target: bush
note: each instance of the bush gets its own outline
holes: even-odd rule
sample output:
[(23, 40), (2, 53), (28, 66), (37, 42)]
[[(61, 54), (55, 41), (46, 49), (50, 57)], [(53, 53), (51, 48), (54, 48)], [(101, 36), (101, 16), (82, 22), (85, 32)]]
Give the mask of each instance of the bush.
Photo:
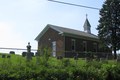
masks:
[[(12, 60), (13, 57), (9, 59), (10, 58), (0, 58), (2, 59), (0, 63), (0, 79), (3, 80), (26, 80), (24, 79), (33, 80), (92, 80), (92, 78), (99, 80), (119, 80), (120, 78), (120, 63), (116, 64), (114, 62), (116, 61), (112, 60), (109, 60), (104, 62), (100, 62), (96, 61), (85, 63), (85, 62), (80, 65), (76, 65), (76, 63), (77, 62), (72, 59), (64, 58), (65, 59), (56, 60), (56, 58), (53, 58), (51, 61), (50, 57), (48, 58), (47, 59), (44, 55), (37, 58), (32, 58), (34, 59), (28, 62), (25, 61), (24, 57), (20, 57), (13, 61)], [(54, 66), (50, 63), (55, 62), (56, 65)], [(79, 63), (79, 59), (78, 61), (77, 63)], [(16, 63), (13, 62), (16, 61)], [(83, 59), (82, 62), (84, 61)]]
[(60, 60), (62, 61), (62, 65), (65, 67), (69, 66), (70, 62), (69, 59), (62, 59), (64, 60)]
[(52, 52), (52, 51), (49, 50), (51, 49), (46, 46), (42, 52), (42, 44), (40, 48), (38, 51), (40, 51), (42, 57), (38, 56), (37, 57), (37, 61), (36, 59), (37, 64), (39, 64), (43, 65), (48, 66), (48, 61)]

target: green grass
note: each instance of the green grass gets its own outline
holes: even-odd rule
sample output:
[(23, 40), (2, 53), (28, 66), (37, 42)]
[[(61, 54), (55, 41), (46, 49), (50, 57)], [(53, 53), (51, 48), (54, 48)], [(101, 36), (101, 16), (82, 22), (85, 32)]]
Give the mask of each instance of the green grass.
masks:
[[(23, 64), (25, 60), (25, 58), (23, 57), (20, 56), (22, 55), (9, 54), (6, 53), (6, 54), (4, 53), (0, 53), (0, 63), (1, 65), (2, 61), (5, 61), (6, 62), (10, 60), (13, 64), (17, 64), (19, 60), (19, 58), (22, 62)], [(5, 58), (2, 58), (2, 55), (5, 54), (6, 56)], [(10, 57), (12, 58), (7, 58), (7, 56), (8, 55), (12, 56)]]
[[(120, 64), (116, 64), (116, 61), (114, 60), (109, 60), (102, 62), (100, 62), (93, 60), (93, 62), (88, 62), (86, 63), (85, 59), (83, 60), (80, 58), (79, 57), (77, 61), (72, 58), (63, 58), (61, 61), (60, 59), (58, 60), (54, 57), (49, 57), (49, 59), (48, 61), (43, 57), (38, 58), (40, 59), (36, 59), (36, 57), (32, 57), (32, 60), (30, 62), (26, 62), (26, 59), (20, 55), (10, 54), (5, 54), (7, 55), (11, 55), (11, 58), (2, 58), (2, 54), (4, 53), (0, 53), (0, 79), (4, 79), (5, 80), (9, 79), (16, 80), (20, 79), (25, 80), (25, 79), (38, 80), (83, 80), (88, 80), (88, 79), (92, 80), (92, 78), (94, 78), (98, 80), (110, 80), (106, 78), (110, 77), (109, 76), (109, 75), (113, 76), (110, 78), (113, 80), (118, 80), (116, 79), (120, 78), (120, 75), (117, 74), (120, 74)], [(110, 66), (112, 65), (117, 65), (114, 67)]]
[[(4, 63), (2, 62), (7, 62), (11, 61), (12, 64), (18, 64), (18, 62), (21, 62), (21, 64), (25, 64), (26, 59), (24, 59), (26, 58), (21, 56), (21, 55), (12, 54), (8, 54), (2, 53), (0, 53), (0, 64)], [(72, 63), (70, 64), (81, 66), (79, 65), (86, 64), (85, 58), (83, 61), (81, 58), (77, 58), (79, 59), (77, 61), (72, 58), (63, 58), (63, 60), (70, 59), (68, 60)], [(56, 57), (50, 57), (48, 63), (52, 66), (57, 66), (61, 64), (62, 64), (61, 61), (62, 60), (57, 60)], [(110, 64), (115, 64), (116, 66), (116, 60), (109, 60), (103, 63)], [(7, 58), (2, 58), (2, 55), (5, 54), (7, 57), (7, 55), (11, 55), (11, 58), (10, 59), (6, 57)], [(36, 63), (34, 62), (36, 62), (36, 57), (32, 57), (32, 62)], [(97, 62), (93, 60), (94, 62), (99, 63)]]
[[(12, 54), (9, 54), (1, 53), (0, 54), (0, 64), (2, 64), (4, 60), (6, 62), (10, 60), (12, 64), (19, 64), (17, 63), (21, 61), (22, 65), (23, 63), (24, 65), (26, 60), (24, 56), (23, 58), (21, 55)], [(81, 66), (79, 65), (86, 64), (85, 58), (83, 61), (82, 58), (78, 58), (78, 60), (77, 61), (72, 58), (63, 58), (63, 60), (70, 59), (68, 60), (72, 63), (70, 64)], [(62, 60), (57, 60), (56, 57), (50, 57), (48, 63), (52, 66), (56, 66), (62, 64), (61, 61)], [(116, 64), (116, 61), (114, 60), (108, 60), (110, 61), (106, 61), (106, 63), (111, 64)], [(2, 58), (2, 55), (5, 54), (7, 57), (7, 55), (11, 55), (11, 58), (10, 59), (6, 57), (7, 58)], [(32, 57), (32, 61), (35, 62), (36, 62), (36, 57)], [(93, 61), (94, 61), (94, 60), (93, 59)]]

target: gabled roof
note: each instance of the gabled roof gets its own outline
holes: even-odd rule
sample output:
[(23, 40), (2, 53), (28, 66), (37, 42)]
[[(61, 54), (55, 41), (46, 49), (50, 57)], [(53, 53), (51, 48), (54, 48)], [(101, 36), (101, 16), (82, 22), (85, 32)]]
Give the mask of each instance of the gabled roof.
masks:
[(86, 19), (85, 23), (83, 27), (91, 27), (91, 26), (87, 18)]
[(57, 26), (49, 24), (42, 30), (42, 32), (34, 39), (38, 41), (46, 31), (50, 28), (51, 28), (57, 31), (61, 34), (70, 34), (74, 35), (81, 36), (89, 38), (98, 39), (98, 37), (96, 35), (87, 33), (82, 31), (71, 29)]

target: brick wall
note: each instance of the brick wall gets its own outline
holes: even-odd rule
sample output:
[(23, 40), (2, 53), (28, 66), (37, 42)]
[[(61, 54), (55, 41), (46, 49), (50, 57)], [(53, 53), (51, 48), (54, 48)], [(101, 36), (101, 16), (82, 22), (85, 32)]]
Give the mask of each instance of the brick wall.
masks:
[[(65, 47), (65, 51), (70, 51), (72, 52), (65, 53), (65, 57), (72, 57), (76, 55), (76, 52), (77, 52), (82, 52), (83, 52), (84, 48), (83, 47), (83, 41), (86, 41), (87, 43), (87, 52), (92, 51), (90, 52), (94, 52), (93, 45), (93, 43), (97, 43), (97, 52), (102, 52), (102, 50), (98, 48), (99, 43), (96, 41), (87, 40), (83, 39), (77, 38), (66, 36), (65, 37), (65, 42), (66, 46)], [(75, 52), (73, 51), (71, 51), (71, 39), (75, 39)], [(85, 54), (83, 53), (77, 53), (80, 55), (77, 57), (85, 57)]]
[[(46, 46), (50, 47), (51, 52), (53, 50), (52, 45), (53, 47), (52, 42), (55, 41), (56, 41), (56, 51), (60, 51), (63, 50), (63, 36), (62, 36), (59, 34), (57, 33), (60, 33), (55, 30), (51, 28), (49, 28), (40, 39), (38, 43), (38, 49), (40, 49), (40, 45), (42, 44), (43, 48), (42, 49)], [(57, 52), (56, 55), (57, 57), (59, 54), (59, 52)], [(50, 40), (49, 41), (49, 39), (50, 39)], [(62, 55), (63, 55), (63, 54), (62, 53)], [(51, 54), (51, 56), (52, 56), (52, 55)]]
[[(98, 45), (99, 45), (98, 41), (95, 41), (83, 39), (73, 37), (65, 36), (65, 51), (71, 51), (71, 39), (75, 39), (75, 50), (76, 52), (69, 52), (65, 53), (65, 57), (73, 57), (77, 54), (75, 53), (78, 52), (83, 52), (84, 48), (83, 47), (83, 41), (86, 41), (87, 43), (87, 51), (90, 52), (88, 51), (94, 52), (93, 47), (93, 43), (97, 43), (97, 52), (103, 52), (103, 50), (101, 49), (99, 49)], [(56, 41), (56, 51), (60, 51), (63, 50), (63, 46), (64, 36), (63, 36), (58, 32), (55, 30), (51, 28), (49, 28), (40, 39), (38, 43), (38, 48), (39, 50), (41, 43), (43, 47), (42, 50), (47, 44), (48, 48), (49, 46), (51, 51), (53, 50), (52, 45), (53, 47), (52, 42), (55, 41)], [(85, 53), (77, 53), (79, 54), (78, 57), (85, 57)], [(58, 52), (56, 52), (56, 56), (59, 56), (60, 53)], [(63, 53), (60, 54), (63, 56)]]

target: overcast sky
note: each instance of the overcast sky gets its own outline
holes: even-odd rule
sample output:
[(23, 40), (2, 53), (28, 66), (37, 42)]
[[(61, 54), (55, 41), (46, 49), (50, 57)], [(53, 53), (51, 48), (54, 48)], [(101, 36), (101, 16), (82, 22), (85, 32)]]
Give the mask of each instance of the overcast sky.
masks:
[[(91, 25), (91, 32), (96, 35), (98, 34), (98, 31), (96, 30), (98, 23), (99, 25), (98, 21), (100, 16), (99, 14), (99, 10), (85, 8), (62, 4), (49, 1), (45, 0), (0, 0), (0, 47), (15, 48), (23, 48), (25, 49), (29, 41), (33, 49), (37, 49), (37, 41), (34, 40), (37, 36), (43, 29), (47, 24), (50, 24), (59, 26), (73, 29), (83, 31), (83, 26), (86, 18), (86, 14), (88, 14), (88, 19)], [(105, 0), (55, 0), (58, 1), (67, 2), (69, 3), (87, 6), (98, 8), (102, 9), (102, 4), (103, 4)], [(4, 51), (0, 49), (0, 52), (4, 52), (8, 53), (10, 50)], [(21, 51), (17, 50), (16, 54), (21, 54)]]

